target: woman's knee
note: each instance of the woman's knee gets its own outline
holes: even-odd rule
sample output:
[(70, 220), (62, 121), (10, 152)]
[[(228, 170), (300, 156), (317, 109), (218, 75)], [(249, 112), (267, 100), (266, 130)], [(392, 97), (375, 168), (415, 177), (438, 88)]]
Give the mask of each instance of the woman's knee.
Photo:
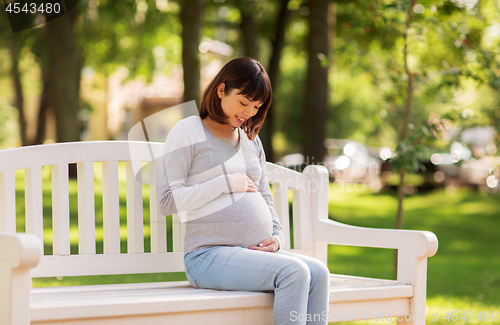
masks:
[(325, 283), (329, 283), (330, 277), (330, 272), (327, 266), (322, 262), (318, 260), (316, 263), (313, 263), (309, 264), (311, 275), (313, 281), (319, 281)]
[(293, 278), (293, 281), (297, 281), (309, 285), (311, 278), (311, 273), (309, 268), (307, 264), (302, 260), (293, 258), (288, 261), (282, 268), (282, 273), (284, 277), (288, 277)]

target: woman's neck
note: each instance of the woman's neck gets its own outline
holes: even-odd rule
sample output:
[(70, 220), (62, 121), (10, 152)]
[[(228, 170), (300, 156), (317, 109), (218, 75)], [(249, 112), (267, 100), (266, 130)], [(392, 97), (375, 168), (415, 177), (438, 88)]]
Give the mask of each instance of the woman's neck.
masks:
[(238, 128), (233, 126), (229, 124), (224, 124), (224, 125), (214, 121), (207, 116), (203, 120), (202, 118), (202, 122), (215, 136), (223, 138), (228, 138), (237, 139), (238, 135)]

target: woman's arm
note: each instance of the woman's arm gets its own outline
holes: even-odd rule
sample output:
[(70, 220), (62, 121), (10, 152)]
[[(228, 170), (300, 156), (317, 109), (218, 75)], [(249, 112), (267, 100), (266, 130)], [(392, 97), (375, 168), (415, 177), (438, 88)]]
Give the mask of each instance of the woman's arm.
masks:
[(230, 175), (221, 175), (202, 183), (196, 184), (189, 186), (185, 185), (195, 153), (195, 147), (201, 144), (194, 141), (187, 135), (194, 130), (188, 130), (186, 126), (179, 122), (169, 133), (166, 140), (164, 150), (162, 175), (159, 185), (159, 199), (160, 210), (163, 215), (168, 215), (199, 208), (210, 202), (218, 197), (223, 193), (229, 193), (234, 192), (235, 186)]

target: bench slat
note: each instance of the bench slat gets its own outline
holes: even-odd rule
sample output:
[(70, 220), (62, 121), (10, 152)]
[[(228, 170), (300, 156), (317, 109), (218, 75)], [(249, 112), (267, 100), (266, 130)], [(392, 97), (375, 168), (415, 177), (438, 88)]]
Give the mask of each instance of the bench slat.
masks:
[(134, 168), (142, 173), (142, 163), (139, 161), (126, 161), (126, 168), (127, 192), (127, 253), (144, 253), (143, 207), (142, 184), (135, 180)]
[(92, 162), (77, 163), (78, 200), (78, 220), (79, 242), (79, 254), (96, 254), (95, 231), (95, 211), (94, 182), (94, 163)]
[[(159, 199), (158, 185), (149, 185), (150, 193), (150, 228), (151, 252), (153, 253), (158, 252), (162, 253), (167, 251), (167, 247), (166, 222), (166, 217), (161, 214), (159, 210)], [(160, 175), (161, 175), (162, 165), (159, 161), (151, 164), (149, 169), (150, 175), (150, 180), (156, 180), (156, 182), (150, 182), (150, 184), (158, 184), (158, 180)]]
[(16, 233), (16, 205), (15, 182), (15, 171), (8, 171), (6, 172), (0, 173), (0, 232)]
[(310, 200), (308, 191), (303, 191), (293, 190), (293, 214), (294, 236), (294, 248), (303, 249), (313, 249), (313, 242), (312, 223), (309, 216), (312, 216)]
[(289, 208), (288, 189), (282, 182), (273, 184), (273, 196), (275, 210), (279, 217), (283, 230), (285, 237), (285, 241), (283, 249), (290, 249), (290, 235)]
[(121, 274), (157, 273), (174, 272), (184, 272), (183, 252), (177, 252), (175, 253), (170, 252), (166, 253), (120, 254), (73, 255), (67, 256), (53, 256), (47, 255), (42, 257), (38, 266), (31, 271), (33, 277), (75, 276)]
[(103, 178), (102, 183), (103, 213), (103, 249), (105, 254), (120, 254), (120, 231), (119, 208), (119, 189), (118, 166), (118, 161), (108, 161), (106, 162), (102, 162), (102, 170)]
[(53, 232), (53, 255), (70, 255), (69, 220), (69, 187), (68, 164), (58, 164), (56, 165), (52, 165), (52, 220), (53, 224), (52, 228)]
[[(34, 234), (39, 238), (42, 243), (44, 242), (43, 237), (43, 204), (42, 181), (42, 167), (40, 166), (25, 169), (25, 210), (26, 232)], [(43, 251), (43, 244), (42, 249)]]
[(173, 214), (172, 217), (172, 227), (173, 247), (173, 251), (176, 252), (183, 252), (184, 250), (184, 242), (183, 240), (185, 232), (185, 223), (181, 223), (180, 220), (181, 220), (179, 215), (177, 214)]

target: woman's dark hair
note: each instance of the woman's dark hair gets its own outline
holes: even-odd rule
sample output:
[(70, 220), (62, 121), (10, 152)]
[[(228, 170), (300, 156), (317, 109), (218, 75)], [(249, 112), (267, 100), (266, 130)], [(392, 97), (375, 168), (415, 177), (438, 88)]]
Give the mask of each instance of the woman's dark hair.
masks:
[(227, 119), (221, 107), (221, 100), (217, 94), (217, 88), (221, 83), (225, 84), (224, 92), (227, 96), (234, 89), (239, 89), (239, 94), (243, 95), (253, 101), (263, 102), (256, 115), (248, 119), (241, 127), (246, 133), (249, 139), (252, 140), (256, 137), (264, 121), (272, 100), (272, 92), (271, 83), (268, 74), (260, 63), (252, 58), (245, 57), (241, 57), (229, 61), (219, 72), (204, 90), (199, 114), (202, 119), (208, 116), (213, 120), (221, 124), (227, 124)]

